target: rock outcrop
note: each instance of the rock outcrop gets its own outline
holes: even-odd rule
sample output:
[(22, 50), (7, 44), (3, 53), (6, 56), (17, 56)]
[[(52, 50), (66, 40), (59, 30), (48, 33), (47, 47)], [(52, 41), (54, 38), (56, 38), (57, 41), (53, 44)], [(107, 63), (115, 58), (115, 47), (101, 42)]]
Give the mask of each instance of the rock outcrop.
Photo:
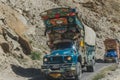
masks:
[(12, 40), (18, 41), (23, 49), (23, 50), (25, 53), (26, 54), (30, 54), (32, 50), (32, 48), (30, 44), (28, 39), (25, 37), (25, 33), (27, 24), (25, 24), (21, 21), (24, 19), (20, 19), (21, 15), (19, 13), (8, 6), (4, 4), (0, 3), (0, 14), (1, 20), (0, 18), (1, 24), (1, 26), (0, 26), (3, 32), (3, 35), (6, 41), (13, 42), (9, 40), (9, 38), (14, 39)]

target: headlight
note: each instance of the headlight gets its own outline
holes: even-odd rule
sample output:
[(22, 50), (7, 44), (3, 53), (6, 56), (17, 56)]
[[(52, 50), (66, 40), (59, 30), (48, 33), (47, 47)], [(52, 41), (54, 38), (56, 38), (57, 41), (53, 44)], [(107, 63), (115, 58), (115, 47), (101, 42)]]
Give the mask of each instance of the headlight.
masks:
[(44, 58), (43, 61), (46, 62), (49, 60), (46, 58)]
[(67, 58), (68, 62), (69, 61), (72, 59), (69, 55)]
[(65, 61), (71, 61), (72, 59), (72, 57), (70, 56), (66, 56), (65, 59)]

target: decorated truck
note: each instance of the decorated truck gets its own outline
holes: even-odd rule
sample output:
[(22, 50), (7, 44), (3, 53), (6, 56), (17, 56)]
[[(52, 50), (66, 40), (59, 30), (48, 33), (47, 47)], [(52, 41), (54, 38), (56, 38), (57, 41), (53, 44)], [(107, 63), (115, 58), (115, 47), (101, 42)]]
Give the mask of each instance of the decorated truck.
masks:
[(90, 28), (83, 24), (78, 17), (76, 10), (77, 9), (67, 8), (55, 8), (43, 12), (41, 13), (41, 17), (44, 23), (45, 27), (45, 35), (46, 35), (48, 39), (47, 44), (51, 50), (50, 53), (45, 53), (45, 55), (43, 58), (43, 64), (41, 67), (43, 73), (45, 77), (45, 80), (49, 80), (58, 79), (62, 80), (63, 79), (70, 79), (79, 80), (81, 79), (82, 69), (84, 67), (86, 67), (88, 72), (93, 72), (95, 67), (95, 41), (96, 35), (94, 31)]
[(116, 39), (105, 39), (104, 43), (105, 47), (105, 53), (104, 58), (104, 62), (113, 62), (118, 63), (120, 56), (120, 51), (119, 47), (120, 49), (119, 41)]

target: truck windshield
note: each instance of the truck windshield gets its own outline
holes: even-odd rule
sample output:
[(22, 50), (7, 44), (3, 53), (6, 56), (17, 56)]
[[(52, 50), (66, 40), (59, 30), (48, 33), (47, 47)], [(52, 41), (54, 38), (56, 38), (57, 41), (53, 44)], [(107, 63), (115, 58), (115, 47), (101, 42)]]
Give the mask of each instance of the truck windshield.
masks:
[(106, 56), (109, 57), (117, 57), (117, 54), (115, 50), (108, 50)]
[(72, 42), (63, 42), (55, 44), (55, 49), (61, 49), (72, 48), (73, 45)]

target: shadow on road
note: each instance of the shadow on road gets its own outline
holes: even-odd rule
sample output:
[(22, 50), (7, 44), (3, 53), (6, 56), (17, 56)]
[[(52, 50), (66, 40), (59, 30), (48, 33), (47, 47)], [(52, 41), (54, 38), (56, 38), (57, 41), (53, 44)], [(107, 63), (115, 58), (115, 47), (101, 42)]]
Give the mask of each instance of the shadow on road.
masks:
[(27, 80), (43, 80), (42, 74), (40, 69), (30, 68), (24, 68), (20, 66), (12, 65), (11, 66), (11, 67), (14, 73), (20, 76), (25, 77), (30, 79)]

